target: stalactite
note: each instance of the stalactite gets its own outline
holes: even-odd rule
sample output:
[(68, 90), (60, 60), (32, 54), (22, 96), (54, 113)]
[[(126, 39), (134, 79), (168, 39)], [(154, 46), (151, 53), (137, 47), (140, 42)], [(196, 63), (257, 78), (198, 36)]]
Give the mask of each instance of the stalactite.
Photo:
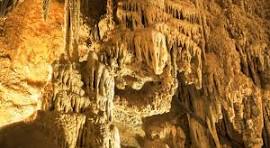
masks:
[(52, 0), (43, 0), (42, 5), (43, 15), (43, 19), (46, 21), (48, 17), (49, 13), (50, 5), (50, 1)]
[(79, 35), (80, 19), (80, 0), (66, 0), (65, 3), (65, 50), (67, 55), (71, 62), (78, 62), (79, 60), (78, 46), (79, 42), (79, 38), (78, 33)]
[[(269, 14), (268, 2), (256, 0), (214, 0), (210, 1), (196, 0), (89, 0), (65, 0), (64, 7), (64, 56), (52, 63), (52, 74), (51, 81), (47, 83), (44, 92), (43, 111), (37, 112), (38, 127), (48, 132), (55, 140), (58, 147), (101, 147), (108, 148), (133, 147), (164, 147), (168, 148), (193, 147), (268, 147), (270, 142), (269, 107), (270, 54), (269, 49)], [(0, 69), (0, 94), (13, 108), (17, 108), (16, 99), (16, 93), (20, 93), (20, 97), (24, 100), (42, 93), (28, 86), (28, 80), (21, 81), (22, 77), (15, 77), (15, 72), (10, 72), (6, 66)], [(18, 1), (11, 1), (5, 0), (0, 3), (0, 15), (5, 15), (17, 5)], [(44, 0), (39, 3), (42, 7), (44, 21), (48, 19), (50, 4), (56, 1)], [(21, 43), (34, 44), (26, 41), (23, 31), (17, 33), (22, 36)], [(0, 55), (0, 60), (13, 60), (10, 56)], [(10, 75), (11, 79), (1, 75), (6, 69)], [(19, 48), (29, 48), (20, 43)], [(45, 32), (43, 26), (46, 22), (42, 22), (41, 30)], [(8, 23), (7, 30), (14, 24)], [(30, 26), (22, 24), (22, 28)], [(11, 21), (16, 19), (11, 15)], [(56, 129), (57, 133), (49, 129)], [(5, 29), (1, 34), (5, 35)], [(40, 26), (34, 23), (33, 26)]]
[(18, 0), (3, 0), (1, 1), (0, 2), (0, 16), (3, 17), (5, 16), (12, 10), (17, 6), (20, 1)]

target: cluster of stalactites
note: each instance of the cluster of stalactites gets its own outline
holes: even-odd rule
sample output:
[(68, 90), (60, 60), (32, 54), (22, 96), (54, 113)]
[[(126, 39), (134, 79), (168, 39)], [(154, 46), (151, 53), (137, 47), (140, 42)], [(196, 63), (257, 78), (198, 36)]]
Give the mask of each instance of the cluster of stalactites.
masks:
[(120, 37), (110, 41), (110, 46), (105, 45), (102, 49), (99, 56), (101, 61), (106, 64), (114, 65), (121, 69), (126, 68), (125, 65), (132, 65), (132, 62), (139, 63), (143, 63), (151, 69), (151, 73), (158, 75), (162, 74), (164, 68), (168, 62), (169, 56), (168, 49), (167, 49), (165, 36), (163, 34), (152, 29), (144, 30), (134, 32), (130, 32), (122, 34), (119, 34), (119, 36), (124, 35), (124, 37)]
[(87, 62), (83, 65), (82, 70), (83, 81), (85, 86), (86, 93), (91, 103), (89, 105), (89, 115), (87, 115), (87, 119), (84, 131), (83, 139), (83, 145), (87, 146), (98, 147), (113, 147), (117, 148), (120, 147), (120, 139), (119, 135), (118, 130), (112, 123), (113, 112), (114, 86), (114, 77), (105, 65), (99, 62), (97, 56), (94, 52), (90, 52), (88, 56)]
[(89, 105), (90, 103), (89, 99), (85, 96), (85, 91), (82, 89), (83, 83), (81, 80), (81, 76), (78, 70), (76, 70), (76, 64), (56, 64), (54, 65), (53, 66), (53, 77), (52, 81), (53, 85), (53, 97), (50, 104), (52, 104), (51, 108), (56, 111), (65, 112), (65, 113), (72, 112), (80, 113), (84, 111)]
[(119, 20), (120, 20), (122, 24), (126, 24), (126, 26), (130, 28), (147, 27), (152, 25), (158, 22), (163, 22), (167, 21), (171, 19), (182, 20), (193, 23), (199, 23), (200, 21), (200, 14), (198, 10), (196, 8), (193, 3), (180, 1), (182, 2), (165, 1), (157, 3), (149, 0), (147, 1), (122, 1), (118, 3), (117, 16)]
[[(106, 66), (98, 62), (97, 56), (93, 53), (90, 53), (86, 64), (78, 63), (58, 62), (53, 65), (53, 75), (52, 79), (53, 89), (53, 94), (52, 98), (49, 103), (49, 109), (53, 111), (64, 113), (78, 113), (86, 116), (84, 126), (83, 124), (82, 130), (79, 136), (80, 144), (86, 147), (116, 147), (120, 145), (120, 140), (118, 130), (112, 123), (113, 109), (114, 87), (114, 79), (109, 71)], [(83, 70), (80, 69), (81, 66)]]
[[(100, 63), (95, 53), (89, 53), (88, 58), (86, 63), (80, 63), (78, 53), (80, 19), (80, 0), (66, 0), (65, 3), (65, 58), (64, 63), (61, 59), (53, 65), (53, 76), (52, 80), (53, 88), (53, 94), (50, 107), (51, 110), (64, 113), (78, 113), (86, 116), (84, 124), (81, 133), (78, 137), (80, 147), (120, 147), (120, 140), (118, 130), (112, 123), (112, 116), (114, 92), (114, 78), (111, 74), (110, 70), (104, 64)], [(48, 6), (49, 1), (44, 0), (44, 18), (46, 19)], [(111, 3), (108, 3), (108, 17), (111, 12), (109, 11)]]
[[(147, 53), (151, 48), (147, 47), (153, 45), (161, 43), (167, 51), (165, 52), (176, 55), (177, 68), (180, 73), (184, 73), (185, 82), (188, 84), (195, 84), (198, 89), (202, 87), (202, 57), (203, 35), (202, 26), (200, 23), (201, 16), (193, 3), (185, 1), (178, 2), (172, 1), (163, 1), (157, 4), (149, 0), (150, 1), (122, 1), (118, 3), (117, 16), (120, 24), (124, 24), (125, 31), (131, 34), (124, 37), (128, 38), (137, 43), (127, 43), (126, 48), (134, 48), (135, 53), (142, 53), (136, 51), (143, 51), (143, 53)], [(163, 38), (162, 41), (155, 41), (155, 38), (150, 36), (146, 38), (142, 41), (136, 42), (136, 36), (134, 41), (132, 37), (141, 32), (142, 29), (145, 35), (140, 35), (145, 37), (147, 31), (152, 32), (157, 32), (155, 35)], [(153, 57), (143, 57), (142, 60), (147, 62)], [(155, 74), (161, 74), (162, 67), (159, 67), (159, 71), (155, 71)], [(150, 60), (154, 63), (151, 66), (152, 69), (156, 69), (154, 60)], [(162, 49), (160, 48), (153, 48), (152, 54), (159, 51), (155, 49)], [(146, 48), (137, 48), (143, 50), (137, 50), (136, 47), (144, 47), (146, 42)], [(140, 55), (134, 55), (140, 59)], [(170, 51), (174, 50), (174, 52)]]
[(112, 115), (113, 104), (114, 92), (114, 80), (113, 76), (105, 65), (99, 62), (98, 59), (97, 55), (94, 53), (90, 52), (87, 62), (84, 67), (83, 80), (86, 87), (85, 89), (86, 89), (88, 95), (91, 102), (91, 108), (93, 113), (106, 115), (106, 120), (111, 121)]

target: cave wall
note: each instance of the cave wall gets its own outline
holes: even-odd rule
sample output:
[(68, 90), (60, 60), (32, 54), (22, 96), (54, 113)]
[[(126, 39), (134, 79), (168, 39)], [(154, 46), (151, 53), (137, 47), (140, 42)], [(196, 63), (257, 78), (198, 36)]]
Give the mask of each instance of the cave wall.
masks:
[[(37, 111), (36, 118), (29, 122), (31, 127), (36, 127), (43, 134), (54, 140), (55, 147), (143, 147), (147, 148), (162, 147), (166, 148), (201, 147), (270, 147), (269, 101), (270, 93), (270, 39), (270, 2), (266, 0), (213, 0), (209, 1), (197, 0), (162, 0), (158, 2), (153, 0), (67, 0), (59, 2), (64, 8), (63, 54), (51, 64), (52, 68), (51, 79), (42, 88), (41, 110)], [(42, 4), (44, 20), (49, 21), (50, 9), (54, 4), (48, 0), (44, 0)], [(13, 130), (8, 126), (1, 133), (10, 133), (0, 137), (0, 144), (7, 145)], [(57, 130), (59, 134), (55, 134), (50, 130)]]

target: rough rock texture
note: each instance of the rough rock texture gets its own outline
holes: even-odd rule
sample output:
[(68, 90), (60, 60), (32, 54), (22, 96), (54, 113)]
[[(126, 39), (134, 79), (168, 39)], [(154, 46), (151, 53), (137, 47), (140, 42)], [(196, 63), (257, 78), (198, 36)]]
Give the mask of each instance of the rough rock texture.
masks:
[[(48, 147), (91, 148), (102, 147), (107, 148), (130, 147), (157, 148), (208, 147), (270, 147), (270, 0), (262, 0), (138, 0), (35, 0), (30, 6), (31, 0), (19, 1), (13, 1), (5, 0), (0, 3), (0, 14), (4, 16), (0, 30), (3, 34), (0, 39), (3, 50), (0, 55), (1, 66), (0, 73), (0, 116), (0, 126), (4, 126), (0, 132), (0, 146), (7, 147)], [(22, 18), (26, 19), (15, 36), (11, 34), (17, 28), (9, 24), (19, 22)], [(26, 137), (19, 140), (12, 141), (12, 137), (26, 135), (28, 131), (31, 138)], [(27, 8), (29, 17), (17, 17)], [(24, 115), (20, 118), (11, 114), (19, 111)], [(19, 37), (20, 41), (14, 41), (8, 38)], [(29, 32), (38, 39), (29, 37)], [(28, 54), (36, 50), (39, 54)], [(40, 60), (41, 56), (46, 56), (46, 60)], [(46, 68), (40, 68), (40, 64), (44, 64)], [(35, 12), (39, 12), (39, 16), (35, 16)], [(51, 42), (55, 36), (57, 41)], [(11, 125), (15, 121), (22, 121)], [(40, 7), (32, 9), (35, 5)]]

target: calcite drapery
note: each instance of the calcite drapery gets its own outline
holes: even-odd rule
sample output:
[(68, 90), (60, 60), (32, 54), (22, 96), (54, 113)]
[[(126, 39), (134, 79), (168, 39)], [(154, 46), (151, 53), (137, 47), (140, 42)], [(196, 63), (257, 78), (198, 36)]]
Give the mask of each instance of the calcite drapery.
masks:
[[(211, 1), (195, 0), (163, 0), (159, 1), (151, 0), (65, 0), (65, 58), (54, 61), (52, 83), (45, 88), (50, 91), (44, 93), (44, 105), (45, 111), (38, 112), (37, 122), (46, 122), (42, 124), (35, 123), (34, 127), (42, 127), (42, 131), (47, 130), (54, 125), (60, 134), (49, 133), (58, 143), (59, 147), (120, 147), (120, 142), (123, 147), (234, 147), (269, 147), (269, 74), (269, 27), (270, 5), (268, 0), (215, 0)], [(48, 14), (49, 0), (43, 0), (44, 19)], [(6, 93), (12, 87), (1, 86), (2, 94)], [(8, 56), (0, 59), (8, 59)], [(8, 7), (14, 6), (9, 3)]]
[(75, 0), (65, 1), (65, 10), (66, 14), (65, 21), (66, 26), (65, 39), (65, 54), (53, 65), (52, 92), (53, 90), (52, 100), (49, 99), (47, 109), (54, 112), (69, 113), (77, 113), (81, 114), (85, 117), (83, 123), (79, 128), (81, 129), (76, 139), (77, 143), (74, 145), (69, 144), (68, 147), (120, 147), (120, 139), (117, 127), (112, 124), (112, 116), (114, 92), (114, 80), (111, 73), (105, 65), (99, 62), (98, 56), (94, 53), (89, 53), (86, 63), (80, 63), (79, 60), (78, 41), (79, 27), (80, 1)]
[[(81, 18), (89, 30), (90, 34), (89, 43), (89, 52), (87, 60), (81, 64), (82, 81), (84, 85), (82, 89), (86, 89), (86, 95), (95, 97), (89, 103), (92, 118), (100, 118), (99, 124), (95, 124), (89, 119), (88, 130), (96, 128), (105, 130), (102, 134), (96, 130), (92, 131), (100, 140), (106, 148), (106, 134), (111, 133), (104, 126), (106, 121), (112, 121), (120, 127), (124, 125), (131, 130), (134, 137), (137, 133), (143, 137), (144, 133), (140, 130), (143, 123), (142, 118), (148, 118), (152, 116), (175, 110), (184, 113), (182, 124), (190, 127), (189, 131), (184, 131), (176, 125), (169, 125), (168, 129), (169, 133), (176, 133), (190, 136), (191, 145), (199, 147), (200, 145), (221, 147), (220, 133), (224, 131), (217, 130), (221, 118), (226, 120), (226, 124), (232, 124), (228, 131), (231, 138), (236, 135), (235, 131), (242, 134), (241, 140), (247, 146), (259, 146), (262, 142), (258, 133), (252, 129), (255, 123), (257, 129), (263, 129), (260, 121), (262, 117), (258, 114), (249, 114), (247, 109), (251, 109), (253, 113), (262, 110), (260, 96), (255, 88), (240, 74), (240, 69), (237, 64), (235, 48), (240, 48), (235, 46), (224, 30), (217, 25), (217, 32), (212, 31), (207, 18), (202, 10), (206, 7), (202, 1), (179, 1), (165, 0), (158, 3), (150, 0), (146, 1), (107, 1), (106, 10), (103, 17), (98, 17), (95, 13), (83, 12)], [(158, 145), (162, 143), (168, 146), (174, 147), (183, 146), (185, 138), (178, 144), (162, 140), (167, 139), (169, 134), (162, 138), (150, 138), (146, 129), (145, 147), (153, 142)], [(180, 106), (184, 106), (185, 109), (177, 107), (171, 108), (171, 100), (175, 94)], [(115, 93), (115, 114), (111, 118), (112, 100)], [(222, 57), (222, 53), (211, 54), (222, 47), (227, 58)], [(122, 145), (136, 145), (123, 137)], [(239, 87), (231, 82), (237, 80), (233, 76), (242, 81)], [(223, 34), (224, 39), (219, 39), (215, 33)], [(226, 64), (235, 65), (233, 72)], [(75, 16), (75, 23), (79, 22), (78, 16)], [(84, 11), (90, 6), (81, 6)], [(79, 39), (75, 38), (70, 36), (70, 41)], [(224, 65), (225, 72), (219, 69)], [(108, 86), (101, 86), (108, 81)], [(254, 77), (255, 82), (258, 82), (258, 78)], [(203, 80), (203, 74), (208, 76)], [(78, 58), (79, 53), (73, 55)], [(95, 138), (90, 135), (89, 140)], [(215, 43), (222, 45), (219, 48)], [(93, 140), (88, 145), (95, 143)], [(218, 57), (224, 61), (218, 61)], [(248, 87), (243, 89), (242, 85)], [(110, 93), (105, 97), (106, 92)], [(174, 138), (178, 137), (174, 134)]]

